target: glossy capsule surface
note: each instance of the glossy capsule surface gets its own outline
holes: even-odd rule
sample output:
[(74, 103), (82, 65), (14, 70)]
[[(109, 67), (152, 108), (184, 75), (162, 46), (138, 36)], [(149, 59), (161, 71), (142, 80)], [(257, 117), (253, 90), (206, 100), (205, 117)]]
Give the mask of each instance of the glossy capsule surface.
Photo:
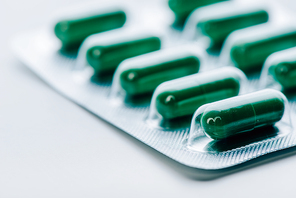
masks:
[(80, 18), (71, 18), (62, 20), (58, 22), (55, 26), (54, 31), (56, 36), (61, 40), (63, 48), (65, 49), (78, 48), (79, 46), (85, 38), (92, 34), (98, 33), (113, 29), (118, 28), (123, 26), (126, 20), (126, 16), (124, 12), (120, 10), (108, 12), (91, 15), (84, 16)]
[(100, 43), (97, 43), (93, 46), (88, 49), (86, 53), (86, 59), (90, 66), (92, 66), (97, 74), (113, 73), (120, 63), (125, 59), (157, 50), (159, 50), (161, 46), (161, 42), (159, 38), (153, 35), (149, 35), (145, 34), (143, 35), (139, 34), (135, 35), (124, 34), (120, 34), (120, 32), (116, 32), (118, 33), (114, 35), (109, 37), (105, 40)]
[(294, 61), (285, 61), (275, 65), (273, 65), (269, 68), (269, 72), (273, 75), (274, 79), (280, 83), (283, 87), (285, 90), (294, 89), (296, 88), (296, 56)]
[(197, 8), (215, 3), (221, 2), (224, 1), (228, 1), (226, 0), (169, 0), (169, 2), (168, 3), (170, 8), (174, 13), (176, 17), (176, 24), (181, 25), (183, 25), (185, 21), (188, 16), (193, 10)]
[[(214, 46), (221, 47), (224, 41), (229, 34), (234, 31), (240, 29), (259, 24), (263, 23), (268, 21), (268, 14), (265, 10), (258, 8), (245, 8), (241, 6), (234, 5), (227, 3), (224, 8), (228, 9), (222, 9), (216, 10), (217, 8), (215, 6), (215, 11), (209, 9), (209, 12), (205, 13), (204, 14), (198, 23), (197, 26), (203, 34), (207, 36), (211, 39), (211, 43), (212, 47)], [(195, 11), (199, 13), (199, 10)]]
[(197, 108), (205, 104), (238, 95), (241, 87), (240, 82), (240, 74), (244, 75), (241, 71), (238, 73), (236, 69), (233, 70), (229, 69), (217, 69), (219, 70), (201, 73), (178, 79), (171, 81), (166, 82), (160, 85), (156, 90), (154, 94), (156, 109), (159, 114), (165, 119), (171, 119), (193, 114)]
[(235, 41), (231, 47), (230, 54), (231, 59), (237, 67), (246, 72), (255, 71), (259, 71), (262, 67), (264, 62), (269, 55), (275, 52), (296, 46), (296, 28), (270, 28), (266, 27), (266, 29), (258, 29), (254, 31), (251, 35), (246, 35), (246, 37), (242, 37), (238, 40)]
[(128, 95), (139, 95), (141, 94), (152, 93), (157, 86), (163, 82), (196, 73), (199, 71), (200, 64), (200, 60), (195, 54), (185, 50), (160, 50), (162, 51), (154, 52), (149, 54), (136, 57), (125, 61), (122, 66), (125, 67), (121, 72), (120, 77), (120, 83), (122, 87)]
[(223, 139), (232, 136), (248, 131), (250, 131), (261, 126), (272, 125), (277, 122), (281, 119), (284, 113), (285, 107), (285, 103), (284, 96), (279, 92), (275, 90), (268, 90), (270, 89), (256, 92), (220, 101), (209, 105), (204, 111), (200, 119), (200, 122), (205, 134), (206, 134), (211, 138), (217, 140)]

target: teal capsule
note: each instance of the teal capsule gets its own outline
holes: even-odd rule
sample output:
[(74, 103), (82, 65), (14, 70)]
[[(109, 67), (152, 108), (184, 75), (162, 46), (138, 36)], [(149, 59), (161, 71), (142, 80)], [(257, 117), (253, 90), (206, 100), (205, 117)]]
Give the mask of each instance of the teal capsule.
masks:
[(169, 49), (142, 55), (125, 61), (119, 67), (120, 77), (119, 75), (121, 87), (125, 90), (127, 94), (132, 96), (150, 93), (152, 93), (157, 86), (163, 82), (196, 73), (199, 71), (200, 65), (200, 61), (198, 57), (193, 53), (188, 50), (173, 50)]
[(285, 90), (295, 89), (296, 87), (296, 59), (292, 61), (287, 61), (281, 62), (275, 65), (273, 65), (269, 68), (269, 72), (273, 75), (274, 79), (280, 83)]
[(163, 83), (158, 87), (154, 93), (153, 98), (155, 102), (156, 111), (165, 119), (171, 119), (193, 114), (197, 108), (205, 104), (238, 95), (241, 87), (240, 82), (242, 78), (246, 78), (244, 74), (236, 68), (226, 68), (218, 69), (215, 71), (211, 71), (198, 74), (192, 75), (188, 77), (181, 78)]
[(80, 18), (71, 18), (62, 20), (57, 23), (54, 28), (55, 35), (61, 40), (63, 48), (66, 49), (78, 48), (79, 46), (85, 38), (92, 34), (98, 33), (113, 29), (118, 28), (123, 26), (126, 20), (126, 16), (124, 12), (120, 10), (115, 11), (98, 13), (97, 14), (84, 16)]
[[(235, 5), (237, 4), (231, 3), (225, 3), (225, 5), (216, 6), (211, 9), (211, 7), (207, 8), (203, 8), (205, 13), (203, 13), (197, 24), (197, 28), (199, 29), (201, 33), (207, 36), (211, 39), (211, 47), (221, 47), (224, 41), (229, 34), (234, 31), (240, 29), (267, 22), (269, 17), (267, 11), (261, 8), (247, 8), (240, 6)], [(197, 13), (203, 10), (196, 10)]]
[(256, 71), (260, 70), (262, 67), (264, 62), (269, 55), (275, 52), (296, 46), (296, 28), (270, 28), (266, 26), (262, 26), (262, 28), (256, 29), (252, 32), (250, 32), (251, 29), (243, 33), (243, 31), (239, 32), (244, 35), (237, 37), (240, 39), (231, 38), (235, 40), (230, 47), (231, 47), (230, 54), (231, 59), (236, 66), (245, 72)]
[(86, 59), (89, 65), (93, 67), (96, 74), (109, 74), (113, 73), (118, 66), (123, 60), (136, 56), (150, 52), (155, 51), (160, 49), (161, 45), (161, 41), (159, 37), (153, 35), (147, 34), (141, 34), (141, 33), (134, 35), (129, 32), (120, 32), (120, 31), (115, 34), (106, 35), (105, 39), (95, 43), (87, 50), (86, 55)]
[(249, 131), (262, 126), (272, 125), (277, 122), (281, 120), (284, 114), (285, 108), (285, 96), (279, 92), (275, 90), (266, 89), (266, 90), (255, 92), (253, 93), (235, 97), (217, 102), (212, 104), (209, 104), (203, 112), (200, 118), (200, 123), (203, 130), (206, 135), (213, 139), (218, 140), (226, 138)]
[(183, 25), (185, 21), (188, 16), (194, 9), (204, 6), (220, 2), (224, 1), (228, 1), (226, 0), (169, 0), (168, 3), (168, 4), (170, 8), (174, 13), (176, 18), (176, 22), (175, 23), (179, 25)]

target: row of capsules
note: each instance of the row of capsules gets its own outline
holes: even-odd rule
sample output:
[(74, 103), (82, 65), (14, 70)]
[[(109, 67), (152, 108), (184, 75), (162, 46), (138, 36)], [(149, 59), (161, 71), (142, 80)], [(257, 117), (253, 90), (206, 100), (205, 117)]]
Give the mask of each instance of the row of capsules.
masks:
[[(236, 66), (223, 67), (198, 73), (202, 64), (202, 55), (194, 45), (186, 45), (161, 50), (161, 37), (148, 31), (139, 29), (122, 27), (127, 19), (125, 12), (121, 10), (110, 11), (82, 17), (62, 20), (55, 25), (55, 34), (62, 42), (62, 48), (67, 50), (80, 47), (77, 61), (78, 65), (87, 65), (93, 69), (93, 76), (101, 78), (114, 74), (111, 93), (111, 97), (125, 99), (152, 95), (148, 122), (156, 125), (163, 129), (168, 128), (193, 115), (188, 144), (194, 149), (195, 140), (205, 135), (214, 140), (222, 140), (251, 132), (255, 129), (267, 126), (272, 126), (280, 129), (291, 130), (288, 99), (281, 92), (273, 89), (267, 89), (252, 93), (248, 93), (248, 81), (245, 73), (253, 73), (259, 71), (267, 57), (271, 55), (266, 62), (262, 75), (266, 75), (269, 84), (271, 79), (285, 88), (293, 88), (296, 84), (293, 69), (296, 62), (292, 53), (283, 61), (285, 57), (272, 53), (296, 46), (296, 28), (290, 26), (280, 27), (273, 24), (271, 16), (267, 8), (260, 6), (254, 6), (237, 2), (230, 2), (223, 0), (169, 0), (169, 6), (176, 16), (174, 26), (185, 26), (182, 34), (188, 39), (207, 38), (208, 42), (206, 48), (219, 51), (222, 47), (220, 64), (224, 66), (232, 64)], [(290, 54), (285, 52), (278, 53)]]

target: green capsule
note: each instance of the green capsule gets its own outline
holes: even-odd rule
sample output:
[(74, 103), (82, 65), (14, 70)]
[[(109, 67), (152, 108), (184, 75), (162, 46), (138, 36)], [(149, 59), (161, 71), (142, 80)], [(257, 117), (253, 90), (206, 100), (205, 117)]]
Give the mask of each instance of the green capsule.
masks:
[(170, 8), (174, 13), (176, 18), (176, 24), (178, 24), (183, 25), (185, 21), (188, 16), (193, 10), (197, 8), (215, 3), (221, 2), (224, 1), (228, 1), (226, 0), (169, 0), (168, 4)]
[[(216, 47), (221, 47), (224, 41), (229, 34), (234, 31), (240, 29), (259, 24), (267, 22), (269, 17), (267, 11), (260, 8), (247, 8), (233, 4), (227, 3), (222, 8), (222, 5), (216, 7), (216, 6), (211, 9), (211, 7), (207, 8), (203, 8), (205, 13), (201, 16), (200, 20), (197, 24), (197, 28), (201, 31), (201, 33), (207, 36), (211, 39), (211, 46), (213, 47), (218, 46)], [(196, 12), (200, 12), (202, 10), (196, 10)]]
[(204, 131), (206, 135), (213, 139), (218, 140), (229, 137), (252, 130), (259, 127), (268, 125), (272, 125), (277, 122), (281, 120), (284, 114), (285, 106), (285, 96), (279, 92), (275, 90), (266, 89), (268, 90), (259, 91), (249, 94), (231, 98), (214, 103), (208, 105), (202, 114), (200, 118), (201, 127)]
[(240, 90), (240, 82), (242, 78), (246, 78), (244, 74), (240, 71), (238, 69), (226, 67), (213, 71), (197, 74), (182, 78), (166, 82), (160, 85), (156, 90), (153, 96), (153, 100), (155, 101), (156, 111), (165, 119), (171, 119), (193, 114), (197, 108), (207, 103), (209, 103), (238, 95)]
[(90, 66), (94, 68), (96, 74), (102, 74), (113, 73), (118, 66), (123, 60), (136, 56), (150, 52), (154, 51), (159, 50), (161, 46), (161, 42), (160, 38), (153, 35), (143, 34), (139, 33), (134, 34), (129, 32), (121, 32), (119, 31), (114, 34), (109, 34), (107, 35), (104, 33), (107, 37), (103, 37), (99, 42), (94, 43), (94, 45), (89, 48), (86, 53), (86, 59)]
[(99, 13), (92, 15), (84, 16), (80, 18), (71, 18), (62, 20), (58, 22), (55, 26), (54, 31), (56, 36), (61, 40), (63, 48), (65, 49), (78, 48), (79, 46), (85, 38), (92, 34), (98, 33), (113, 29), (118, 28), (123, 26), (126, 20), (126, 16), (124, 12), (120, 10), (115, 11)]
[(120, 76), (119, 75), (121, 87), (125, 90), (127, 94), (132, 96), (149, 93), (152, 93), (157, 86), (163, 82), (196, 73), (199, 71), (200, 61), (198, 57), (193, 53), (188, 50), (173, 50), (169, 49), (167, 50), (163, 50), (140, 56), (127, 60), (122, 63), (119, 68)]
[(262, 67), (264, 62), (269, 55), (275, 52), (296, 46), (296, 28), (270, 28), (266, 26), (262, 26), (258, 29), (251, 29), (244, 31), (239, 32), (243, 35), (238, 35), (238, 38), (232, 38), (235, 40), (230, 47), (231, 47), (230, 54), (231, 59), (237, 67), (246, 72), (255, 71), (259, 71)]
[(296, 56), (294, 61), (285, 61), (275, 65), (273, 65), (269, 68), (269, 72), (273, 75), (274, 79), (280, 83), (285, 90), (294, 89), (296, 88)]

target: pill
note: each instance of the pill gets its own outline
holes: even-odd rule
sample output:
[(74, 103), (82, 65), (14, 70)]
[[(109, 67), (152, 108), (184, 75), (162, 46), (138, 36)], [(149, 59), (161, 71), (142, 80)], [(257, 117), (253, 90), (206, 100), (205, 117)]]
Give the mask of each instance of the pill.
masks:
[(90, 66), (93, 67), (96, 74), (102, 74), (113, 73), (118, 66), (123, 60), (136, 56), (150, 52), (154, 51), (159, 50), (161, 46), (161, 42), (160, 38), (154, 35), (150, 34), (135, 33), (135, 32), (116, 31), (114, 34), (101, 33), (104, 34), (99, 40), (89, 47), (86, 53), (86, 59)]
[(277, 122), (280, 121), (284, 114), (285, 106), (285, 96), (280, 92), (275, 90), (268, 89), (260, 91), (219, 101), (215, 103), (209, 104), (202, 113), (200, 119), (200, 123), (203, 130), (206, 135), (213, 139), (218, 140), (229, 137), (249, 131), (262, 126), (272, 125)]
[[(211, 39), (211, 48), (216, 46), (220, 48), (228, 35), (232, 32), (236, 30), (244, 28), (263, 23), (268, 21), (268, 13), (264, 9), (255, 7), (245, 8), (245, 6), (239, 5), (232, 3), (227, 2), (220, 5), (210, 6), (199, 9), (195, 11), (199, 14), (200, 18), (198, 18), (199, 22), (197, 22), (197, 27), (201, 33), (207, 36)], [(194, 17), (194, 14), (191, 16)]]
[(236, 33), (241, 33), (241, 35), (237, 35), (237, 37), (230, 38), (228, 39), (233, 40), (230, 48), (230, 55), (231, 59), (235, 65), (242, 70), (246, 72), (255, 71), (261, 69), (266, 58), (271, 54), (275, 52), (296, 46), (296, 29), (294, 28), (269, 27), (267, 26), (261, 25), (261, 27), (247, 30), (238, 32)]
[(273, 65), (269, 68), (269, 72), (273, 75), (274, 79), (280, 83), (286, 91), (287, 90), (296, 88), (296, 59), (293, 61), (289, 61), (278, 63), (280, 64)]
[(157, 86), (163, 82), (196, 73), (199, 71), (200, 65), (200, 61), (196, 54), (187, 49), (181, 50), (177, 49), (172, 49), (162, 50), (139, 56), (134, 58), (128, 59), (121, 64), (118, 69), (120, 73), (120, 81), (121, 87), (125, 90), (127, 94), (133, 96), (143, 94), (152, 93)]
[(168, 3), (168, 4), (170, 8), (174, 13), (176, 18), (176, 22), (175, 23), (179, 25), (183, 25), (186, 19), (191, 12), (196, 8), (208, 5), (219, 2), (226, 1), (228, 0), (169, 0)]
[(240, 82), (242, 78), (245, 79), (245, 75), (239, 69), (226, 67), (217, 70), (196, 74), (189, 76), (166, 82), (158, 86), (153, 96), (153, 100), (155, 100), (155, 106), (158, 113), (165, 119), (171, 119), (193, 114), (197, 108), (205, 104), (238, 95), (240, 90), (241, 84)]
[(124, 12), (120, 10), (115, 10), (117, 11), (97, 13), (93, 15), (85, 15), (79, 18), (71, 18), (60, 20), (55, 26), (54, 31), (56, 36), (61, 40), (63, 48), (66, 49), (77, 48), (87, 36), (97, 33), (121, 27), (123, 26), (126, 20), (126, 16)]
[(282, 91), (288, 91), (296, 88), (296, 47), (293, 48), (291, 48), (274, 53), (268, 57), (264, 64), (264, 68), (262, 71), (260, 79), (261, 79), (261, 87), (267, 87), (272, 86), (277, 87), (276, 83), (277, 84), (281, 84)]

